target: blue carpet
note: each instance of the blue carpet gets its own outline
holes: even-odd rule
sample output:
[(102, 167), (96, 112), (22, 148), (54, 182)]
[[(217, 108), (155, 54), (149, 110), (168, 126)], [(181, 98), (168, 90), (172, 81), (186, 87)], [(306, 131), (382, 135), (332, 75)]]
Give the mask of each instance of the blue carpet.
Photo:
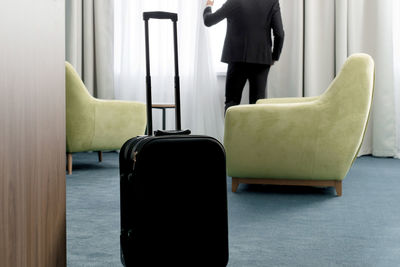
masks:
[[(291, 187), (252, 185), (240, 185), (237, 193), (231, 193), (231, 179), (228, 179), (229, 229), (230, 257), (229, 267), (261, 266), (400, 266), (400, 160), (363, 157), (356, 161), (343, 183), (343, 197), (336, 197), (333, 188)], [(117, 153), (104, 153), (102, 164), (97, 162), (97, 153), (79, 153), (74, 155), (74, 167), (73, 174), (67, 177), (67, 252), (68, 266), (121, 266), (119, 255), (119, 174)], [(203, 184), (203, 186), (212, 186), (212, 184)]]

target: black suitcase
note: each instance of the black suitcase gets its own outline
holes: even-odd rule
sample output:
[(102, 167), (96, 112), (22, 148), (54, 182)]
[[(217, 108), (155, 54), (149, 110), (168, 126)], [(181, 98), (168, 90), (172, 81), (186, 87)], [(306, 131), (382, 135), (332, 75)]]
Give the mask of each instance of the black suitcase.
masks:
[[(189, 135), (190, 131), (181, 131), (177, 42), (177, 14), (162, 12), (144, 12), (146, 38), (147, 88), (147, 112), (148, 120), (147, 131), (148, 135), (136, 137), (129, 140), (123, 145), (120, 151), (121, 232), (120, 239), (122, 263), (126, 266), (226, 266), (229, 258), (228, 245), (227, 194), (225, 155), (223, 146), (216, 140), (210, 137)], [(176, 131), (157, 131), (152, 136), (151, 82), (150, 73), (148, 23), (149, 19), (172, 19), (174, 28), (175, 69)]]

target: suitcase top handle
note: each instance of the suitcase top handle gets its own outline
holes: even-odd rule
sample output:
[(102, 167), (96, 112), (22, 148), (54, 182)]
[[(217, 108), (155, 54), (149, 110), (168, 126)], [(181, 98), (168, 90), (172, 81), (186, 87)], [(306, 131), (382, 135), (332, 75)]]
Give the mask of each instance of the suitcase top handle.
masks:
[(175, 22), (178, 20), (178, 17), (176, 13), (172, 13), (160, 11), (156, 11), (154, 12), (144, 12), (143, 15), (143, 19), (146, 21), (150, 19), (170, 19)]

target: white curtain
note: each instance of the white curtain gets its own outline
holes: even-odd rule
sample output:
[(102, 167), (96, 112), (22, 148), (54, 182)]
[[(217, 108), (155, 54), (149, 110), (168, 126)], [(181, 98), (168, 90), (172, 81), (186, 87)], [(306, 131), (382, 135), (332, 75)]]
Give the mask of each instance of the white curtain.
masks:
[(370, 1), (362, 0), (337, 0), (331, 1), (309, 0), (302, 1), (281, 1), (281, 6), (286, 38), (281, 59), (271, 70), (268, 88), (268, 96), (276, 97), (314, 96), (323, 93), (335, 76), (348, 56), (354, 53), (362, 52), (370, 54), (374, 58), (376, 65), (376, 79), (373, 109), (367, 133), (359, 155), (369, 154), (385, 157), (399, 157), (400, 145), (400, 42), (399, 0), (391, 0)]
[(113, 33), (114, 29), (113, 21), (114, 15), (113, 9), (114, 5), (114, 0), (66, 0), (66, 60), (72, 64), (80, 75), (90, 93), (96, 97), (106, 99), (114, 99), (114, 73), (113, 69), (114, 55), (114, 49), (113, 45), (114, 35)]
[(303, 52), (304, 48), (303, 41), (303, 30), (304, 10), (303, 1), (280, 1), (282, 17), (285, 33), (284, 47), (279, 61), (274, 64), (271, 68), (268, 80), (268, 92), (267, 94), (269, 98), (302, 96), (303, 92)]
[[(203, 24), (202, 13), (206, 3), (202, 1), (174, 0), (115, 0), (115, 86), (116, 98), (146, 102), (145, 69), (144, 25), (142, 13), (146, 11), (165, 11), (178, 13), (178, 32), (180, 75), (181, 81), (182, 128), (191, 129), (193, 134), (206, 134), (222, 140), (223, 132), (223, 95), (218, 89), (217, 80), (213, 66), (209, 37)], [(150, 48), (153, 103), (174, 103), (174, 87), (173, 34), (171, 21), (161, 20), (150, 20), (149, 24), (150, 34)], [(174, 111), (169, 111), (167, 115), (167, 129), (174, 129)], [(154, 111), (153, 120), (154, 129), (161, 129), (161, 115)]]
[[(290, 1), (280, 0), (286, 36), (281, 59), (271, 69), (268, 84), (268, 97), (279, 97), (314, 96), (324, 92), (340, 69), (347, 57), (354, 53), (362, 52), (370, 54), (376, 62), (376, 81), (373, 111), (360, 155), (369, 154), (386, 157), (400, 157), (400, 18), (400, 4), (398, 0), (338, 0), (326, 1), (316, 0)], [(223, 113), (224, 91), (222, 83), (218, 85), (213, 70), (208, 34), (209, 30), (203, 26), (202, 13), (205, 1), (171, 0), (118, 0), (116, 11), (116, 98), (145, 101), (144, 56), (144, 28), (141, 13), (146, 10), (165, 10), (179, 13), (179, 34), (182, 98), (183, 126), (191, 129), (195, 132), (208, 134), (221, 139), (223, 132)], [(169, 23), (164, 22), (151, 22), (152, 66), (154, 102), (169, 102), (173, 101), (172, 34)], [(168, 128), (173, 128), (173, 114), (169, 115)], [(246, 89), (243, 95), (243, 104), (248, 100)], [(156, 123), (161, 126), (159, 117)]]
[(396, 119), (397, 131), (397, 158), (400, 158), (400, 15), (399, 17), (400, 11), (400, 1), (395, 1), (393, 4), (393, 14), (392, 12), (393, 20), (393, 39), (394, 49), (393, 47), (394, 55), (393, 54), (394, 62), (394, 79), (395, 101), (396, 112), (397, 121)]

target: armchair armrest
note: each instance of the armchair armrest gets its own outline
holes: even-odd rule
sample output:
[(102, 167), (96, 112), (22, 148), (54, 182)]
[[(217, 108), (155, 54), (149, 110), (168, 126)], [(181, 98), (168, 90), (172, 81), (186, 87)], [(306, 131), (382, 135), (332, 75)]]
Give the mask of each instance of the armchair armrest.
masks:
[(315, 96), (317, 97), (302, 97), (284, 98), (276, 98), (262, 99), (258, 100), (256, 104), (275, 104), (292, 103), (296, 103), (311, 102), (316, 100), (319, 99), (319, 96)]

